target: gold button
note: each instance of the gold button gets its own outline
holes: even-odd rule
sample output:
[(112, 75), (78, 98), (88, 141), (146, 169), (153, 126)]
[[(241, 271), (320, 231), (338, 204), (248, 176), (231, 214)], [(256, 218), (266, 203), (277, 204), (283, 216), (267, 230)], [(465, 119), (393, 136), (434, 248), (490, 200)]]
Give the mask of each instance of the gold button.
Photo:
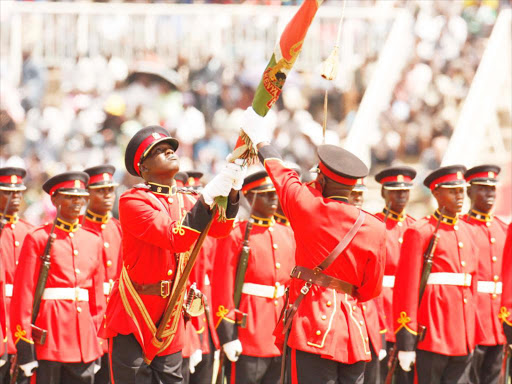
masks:
[(77, 307), (77, 311), (79, 314), (82, 310), (81, 307)]
[(101, 229), (105, 229), (106, 227), (106, 225), (105, 224), (101, 224)]
[(492, 299), (495, 299), (497, 296), (497, 294), (492, 294)]
[(269, 232), (273, 232), (274, 231), (273, 227), (270, 227), (268, 228)]
[(15, 247), (18, 247), (20, 245), (19, 241), (16, 240), (14, 243)]
[(463, 248), (463, 243), (461, 242), (459, 242), (458, 245), (459, 248)]
[(110, 283), (112, 285), (114, 281), (112, 280), (114, 279), (109, 279), (108, 283), (109, 281), (109, 285)]
[(398, 240), (398, 241), (401, 245), (403, 243), (403, 239), (401, 236)]
[(327, 301), (326, 305), (329, 307), (332, 305), (331, 301)]
[(170, 268), (167, 273), (168, 276), (172, 275), (173, 272)]
[(360, 325), (364, 325), (364, 321), (362, 320), (359, 321)]
[(367, 338), (366, 336), (365, 341), (368, 342), (369, 340), (368, 336)]
[(169, 203), (173, 203), (173, 198), (169, 197), (168, 200)]
[(319, 330), (317, 330), (316, 333), (317, 336), (321, 335), (321, 331)]
[(278, 244), (273, 243), (275, 244), (273, 244), (273, 249), (277, 250), (278, 248)]
[(20, 261), (16, 261), (15, 264), (17, 266), (19, 262)]
[(458, 225), (454, 225), (454, 227), (453, 227), (456, 232), (459, 228)]
[(76, 267), (75, 272), (76, 274), (80, 274), (80, 270), (77, 268)]
[(69, 237), (73, 238), (74, 237), (74, 233), (70, 232), (69, 235)]
[(354, 305), (352, 308), (353, 311), (356, 311), (357, 310), (357, 306)]
[(491, 244), (493, 244), (497, 241), (496, 240), (493, 236), (490, 240)]
[(461, 266), (464, 267), (466, 266), (466, 262), (464, 261), (465, 260), (461, 261)]
[(282, 285), (278, 282), (276, 282), (275, 285), (276, 287), (280, 287), (278, 286)]
[(278, 306), (279, 302), (280, 301), (276, 300), (274, 302), (275, 306)]
[(402, 222), (398, 222), (397, 225), (401, 227), (402, 225), (403, 227), (403, 223)]
[(109, 248), (110, 244), (108, 242), (104, 242), (104, 246), (105, 248)]
[(321, 318), (322, 320), (326, 320), (327, 318), (327, 316), (326, 315), (322, 315)]
[(491, 223), (490, 222), (486, 222), (486, 226), (489, 227), (491, 226)]
[(279, 269), (281, 266), (279, 262), (276, 262), (275, 267), (276, 265), (276, 269)]
[(494, 276), (494, 280), (495, 282), (499, 281), (499, 276), (497, 275)]
[(497, 257), (495, 256), (493, 256), (492, 259), (493, 262), (496, 262), (497, 261)]
[(111, 267), (112, 265), (112, 261), (111, 260), (107, 260), (107, 264), (106, 262), (107, 266), (107, 267)]
[(15, 229), (16, 227), (15, 223), (14, 225), (13, 223), (11, 226), (12, 229)]
[(366, 311), (366, 305), (363, 305), (362, 309), (363, 307), (363, 311)]
[(464, 304), (467, 304), (468, 301), (465, 297), (463, 300)]
[(73, 253), (76, 257), (78, 254), (78, 250), (74, 250)]

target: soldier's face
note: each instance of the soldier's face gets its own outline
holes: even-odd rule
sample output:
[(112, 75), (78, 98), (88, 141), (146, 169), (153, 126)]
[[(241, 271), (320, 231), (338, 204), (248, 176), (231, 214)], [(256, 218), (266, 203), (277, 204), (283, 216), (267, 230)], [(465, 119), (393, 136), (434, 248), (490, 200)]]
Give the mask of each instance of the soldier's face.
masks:
[[(278, 202), (277, 193), (273, 192), (255, 193), (257, 194), (251, 193), (250, 203), (252, 204), (252, 214), (258, 217), (265, 218), (272, 218), (277, 208)], [(252, 199), (255, 199), (253, 204)]]
[(357, 208), (361, 208), (364, 202), (363, 192), (359, 191), (352, 191), (350, 194), (348, 199), (349, 203), (350, 204), (356, 206)]
[(385, 200), (386, 207), (388, 207), (393, 211), (399, 213), (403, 212), (409, 200), (410, 192), (409, 190), (392, 190), (382, 189), (382, 193)]
[(172, 148), (170, 144), (166, 142), (162, 142), (154, 147), (143, 161), (140, 168), (144, 177), (145, 175), (166, 177), (173, 176), (179, 171), (179, 159)]
[(487, 185), (479, 185), (475, 184), (468, 188), (468, 196), (470, 197), (472, 204), (472, 208), (480, 212), (485, 213), (489, 213), (494, 205), (496, 197), (496, 187)]
[(450, 188), (445, 188), (439, 187), (433, 191), (434, 196), (436, 199), (440, 208), (444, 207), (446, 215), (454, 217), (456, 214), (461, 212), (463, 206), (464, 196), (464, 187)]
[(9, 200), (9, 196), (11, 196), (11, 201), (10, 199), (9, 206), (6, 212), (7, 215), (12, 215), (18, 212), (20, 208), (22, 195), (21, 191), (8, 191), (0, 190), (0, 213), (3, 213), (5, 211), (7, 203)]
[(103, 188), (93, 188), (89, 189), (89, 209), (93, 212), (100, 215), (105, 215), (112, 210), (115, 198), (115, 191), (114, 187), (105, 187)]
[(85, 204), (86, 200), (84, 196), (66, 195), (57, 192), (51, 198), (52, 202), (56, 207), (60, 206), (60, 212), (59, 217), (63, 220), (72, 223), (76, 221), (79, 217), (82, 208)]

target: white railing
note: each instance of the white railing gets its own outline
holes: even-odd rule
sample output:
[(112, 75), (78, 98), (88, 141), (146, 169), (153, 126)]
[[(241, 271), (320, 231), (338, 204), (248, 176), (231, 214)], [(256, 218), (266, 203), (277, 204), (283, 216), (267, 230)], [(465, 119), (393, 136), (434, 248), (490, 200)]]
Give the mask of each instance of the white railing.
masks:
[(349, 133), (343, 147), (355, 154), (369, 166), (371, 162), (370, 152), (372, 144), (376, 144), (376, 139), (379, 135), (379, 127), (378, 122), (380, 114), (388, 108), (395, 86), (400, 79), (401, 72), (407, 63), (413, 50), (414, 37), (412, 33), (413, 18), (407, 11), (403, 10), (397, 16), (387, 39), (380, 53), (376, 68), (364, 95)]
[[(498, 108), (504, 107), (510, 115), (512, 113), (510, 101), (512, 90), (511, 86), (512, 66), (511, 56), (512, 48), (511, 36), (512, 14), (511, 9), (504, 9), (499, 15), (490, 37), (458, 119), (457, 123), (441, 165), (462, 164), (470, 167), (487, 160), (490, 153), (495, 164), (510, 161), (510, 149), (505, 147), (501, 129), (497, 117)], [(500, 99), (505, 97), (505, 102)]]
[[(293, 14), (297, 7), (160, 4), (130, 4), (69, 2), (59, 3), (6, 1), (0, 0), (0, 52), (2, 59), (6, 60), (14, 78), (20, 74), (15, 72), (20, 66), (23, 49), (28, 49), (48, 66), (58, 67), (67, 60), (73, 60), (81, 56), (113, 55), (121, 57), (130, 63), (142, 58), (151, 51), (166, 62), (167, 66), (174, 67), (180, 57), (187, 59), (192, 67), (204, 62), (204, 58), (215, 55), (227, 61), (237, 61), (244, 60), (264, 67), (274, 48), (277, 37)], [(341, 70), (351, 71), (368, 55), (368, 50), (378, 51), (397, 12), (393, 7), (356, 8), (347, 6), (343, 30)], [(333, 47), (342, 6), (321, 7), (305, 42), (300, 58), (296, 64), (297, 70), (312, 71), (327, 57)], [(378, 27), (378, 31), (369, 34), (370, 29)], [(363, 22), (354, 29), (354, 21)]]

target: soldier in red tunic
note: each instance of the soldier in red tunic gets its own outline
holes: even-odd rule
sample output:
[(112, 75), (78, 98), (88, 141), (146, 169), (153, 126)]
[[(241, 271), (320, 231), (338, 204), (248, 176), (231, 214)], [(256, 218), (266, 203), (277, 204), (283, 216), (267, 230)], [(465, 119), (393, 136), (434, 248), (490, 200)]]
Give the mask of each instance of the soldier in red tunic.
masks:
[[(215, 237), (226, 236), (231, 231), (238, 206), (238, 191), (243, 181), (244, 168), (235, 164), (228, 164), (204, 189), (200, 195), (177, 190), (174, 176), (179, 170), (179, 159), (175, 152), (180, 144), (161, 127), (151, 126), (138, 131), (130, 141), (126, 149), (125, 164), (130, 174), (142, 177), (145, 182), (135, 186), (121, 196), (119, 204), (120, 221), (123, 233), (123, 266), (119, 280), (114, 285), (107, 306), (105, 325), (101, 336), (110, 338), (109, 351), (111, 362), (111, 379), (113, 383), (180, 383), (182, 379), (182, 361), (181, 350), (183, 346), (184, 331), (181, 307), (185, 289), (178, 291), (177, 309), (168, 322), (161, 340), (156, 339), (156, 328), (162, 317), (172, 294), (183, 271), (194, 244), (209, 222), (214, 220), (208, 234)], [(228, 220), (221, 222), (214, 217), (210, 207), (215, 197), (229, 195), (226, 216)]]
[[(22, 193), (27, 189), (22, 180), (26, 174), (25, 170), (20, 168), (6, 167), (0, 169), (0, 218), (4, 223), (0, 243), (2, 263), (2, 272), (4, 280), (5, 288), (3, 292), (5, 295), (5, 322), (3, 330), (4, 336), (1, 340), (7, 339), (7, 349), (9, 357), (7, 361), (0, 369), (0, 384), (9, 379), (10, 360), (16, 352), (11, 333), (9, 322), (10, 305), (13, 291), (13, 286), (14, 276), (20, 253), (24, 240), (28, 232), (32, 230), (33, 226), (19, 217), (18, 213), (21, 206)], [(5, 218), (2, 216), (4, 211), (6, 212)], [(6, 207), (10, 197), (9, 207)]]
[[(96, 233), (100, 237), (102, 245), (102, 254), (100, 255), (104, 269), (104, 273), (103, 292), (107, 300), (115, 280), (119, 277), (122, 266), (121, 249), (122, 234), (119, 221), (113, 217), (111, 213), (116, 195), (115, 188), (118, 184), (114, 182), (113, 177), (115, 171), (115, 167), (111, 165), (101, 165), (83, 170), (89, 175), (89, 183), (87, 187), (89, 194), (89, 204), (83, 220), (83, 226), (88, 229)], [(107, 340), (100, 340), (103, 350), (103, 355), (101, 359), (101, 369), (95, 374), (95, 384), (106, 384), (110, 382), (109, 378), (108, 347)]]
[[(410, 191), (413, 186), (412, 180), (416, 177), (416, 171), (410, 167), (404, 166), (395, 166), (384, 169), (375, 176), (376, 181), (382, 185), (381, 194), (385, 202), (385, 208), (375, 215), (385, 221), (386, 227), (386, 263), (383, 281), (383, 289), (379, 298), (380, 320), (384, 327), (385, 333), (386, 355), (388, 356), (395, 343), (393, 308), (392, 303), (394, 282), (404, 235), (407, 228), (416, 221), (404, 212), (410, 196)], [(412, 383), (414, 378), (413, 372), (405, 372), (398, 366), (395, 372), (396, 384), (403, 384)], [(383, 358), (380, 368), (382, 381), (384, 381), (388, 370), (388, 358)]]
[(503, 273), (503, 282), (502, 305), (500, 309), (500, 318), (509, 348), (512, 343), (512, 224), (509, 224), (507, 234), (503, 255), (503, 265), (502, 269)]
[(495, 202), (497, 177), (501, 169), (495, 165), (482, 165), (469, 169), (465, 174), (465, 179), (470, 184), (467, 193), (471, 201), (471, 208), (468, 214), (463, 216), (463, 220), (474, 226), (474, 239), (478, 258), (477, 289), (478, 326), (476, 328), (476, 346), (473, 355), (471, 378), (472, 384), (497, 384), (499, 379), (503, 354), (503, 345), (506, 341), (499, 319), (499, 314), (501, 303), (502, 281), (502, 258), (506, 235), (507, 225), (501, 220), (491, 214)]
[(28, 234), (23, 245), (15, 275), (13, 296), (11, 304), (11, 318), (12, 332), (18, 355), (18, 362), (26, 375), (30, 375), (33, 368), (38, 367), (36, 373), (37, 382), (46, 384), (93, 383), (95, 370), (99, 365), (99, 359), (102, 353), (97, 334), (104, 311), (104, 297), (103, 292), (104, 270), (99, 256), (102, 252), (99, 236), (79, 226), (79, 215), (88, 194), (85, 188), (89, 178), (85, 172), (66, 172), (53, 177), (44, 183), (43, 188), (51, 197), (52, 203), (61, 209), (56, 219), (53, 245), (50, 252), (50, 265), (48, 277), (34, 325), (47, 331), (46, 341), (42, 345), (31, 326), (33, 313), (34, 294), (39, 277), (43, 254), (48, 240), (52, 224), (47, 224), (35, 229)]
[(246, 177), (242, 190), (252, 208), (251, 213), (252, 228), (249, 234), (249, 245), (250, 251), (247, 263), (247, 268), (241, 287), (241, 297), (238, 310), (247, 315), (246, 327), (238, 327), (235, 313), (236, 305), (234, 299), (235, 285), (245, 233), (248, 222), (239, 222), (229, 237), (217, 241), (213, 277), (213, 306), (215, 314), (214, 319), (221, 344), (227, 357), (231, 362), (231, 383), (250, 384), (277, 384), (280, 378), (281, 352), (275, 344), (274, 330), (285, 302), (285, 291), (294, 262), (295, 245), (292, 230), (287, 226), (276, 225), (273, 218), (278, 202), (274, 187), (266, 171), (262, 170)]
[[(470, 225), (458, 219), (458, 215), (463, 206), (465, 181), (463, 175), (466, 170), (464, 166), (455, 165), (441, 168), (429, 174), (423, 184), (428, 187), (437, 201), (439, 208), (434, 214), (419, 220), (407, 229), (405, 233), (393, 291), (393, 311), (395, 320), (394, 324), (399, 363), (403, 370), (409, 371), (415, 360), (418, 383), (468, 383), (471, 357), (474, 346), (476, 291), (476, 274), (478, 262), (473, 241), (473, 231)], [(437, 245), (434, 250), (432, 267), (421, 302), (418, 302), (424, 255), (439, 221)], [(426, 333), (423, 340), (418, 341), (418, 325), (426, 326)]]
[(381, 290), (385, 253), (385, 229), (380, 220), (348, 204), (348, 197), (357, 179), (367, 176), (368, 170), (362, 161), (349, 152), (333, 145), (323, 145), (318, 148), (320, 174), (314, 182), (307, 184), (301, 183), (296, 172), (285, 166), (277, 150), (269, 145), (270, 133), (266, 130), (261, 118), (250, 108), (245, 112), (243, 128), (259, 151), (259, 156), (274, 184), (285, 215), (290, 221), (296, 241), (295, 267), (291, 274), (290, 299), (291, 308), (287, 312), (286, 321), (275, 330), (280, 342), (284, 342), (283, 331), (290, 329), (287, 346), (291, 349), (287, 356), (288, 377), (291, 383), (360, 383), (363, 379), (364, 365), (371, 357), (368, 337), (363, 317), (360, 310), (352, 305), (350, 296), (362, 302), (367, 301), (379, 295)]

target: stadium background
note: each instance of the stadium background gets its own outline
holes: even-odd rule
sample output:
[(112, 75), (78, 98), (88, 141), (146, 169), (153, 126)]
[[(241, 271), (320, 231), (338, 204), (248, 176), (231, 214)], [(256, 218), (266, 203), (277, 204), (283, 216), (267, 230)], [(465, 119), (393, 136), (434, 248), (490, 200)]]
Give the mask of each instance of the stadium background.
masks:
[[(161, 124), (180, 140), (181, 168), (201, 170), (207, 179), (219, 169), (236, 140), (243, 110), (251, 104), (253, 93), (281, 31), (300, 0), (144, 1), (1, 1), (0, 6), (0, 166), (20, 166), (28, 169), (25, 217), (36, 225), (54, 216), (54, 208), (40, 186), (48, 177), (66, 170), (74, 170), (107, 162), (117, 166), (116, 178), (121, 184), (118, 194), (136, 182), (124, 169), (124, 149), (132, 134), (145, 125)], [(320, 65), (333, 49), (343, 1), (326, 0), (314, 21), (302, 51), (279, 100), (267, 117), (274, 130), (274, 141), (287, 159), (300, 165), (307, 179), (309, 169), (315, 165), (315, 146), (322, 143), (323, 99), (326, 88), (329, 95), (326, 142), (340, 145), (359, 155), (371, 168), (364, 208), (374, 213), (383, 207), (379, 186), (372, 176), (385, 166), (404, 162), (419, 171), (408, 212), (418, 218), (433, 211), (429, 191), (421, 185), (425, 175), (441, 165), (460, 163), (469, 167), (488, 161), (502, 166), (496, 213), (508, 221), (512, 218), (511, 179), (512, 116), (511, 13), (509, 1), (487, 0), (347, 0), (340, 50), (340, 74), (331, 82), (320, 78)]]

